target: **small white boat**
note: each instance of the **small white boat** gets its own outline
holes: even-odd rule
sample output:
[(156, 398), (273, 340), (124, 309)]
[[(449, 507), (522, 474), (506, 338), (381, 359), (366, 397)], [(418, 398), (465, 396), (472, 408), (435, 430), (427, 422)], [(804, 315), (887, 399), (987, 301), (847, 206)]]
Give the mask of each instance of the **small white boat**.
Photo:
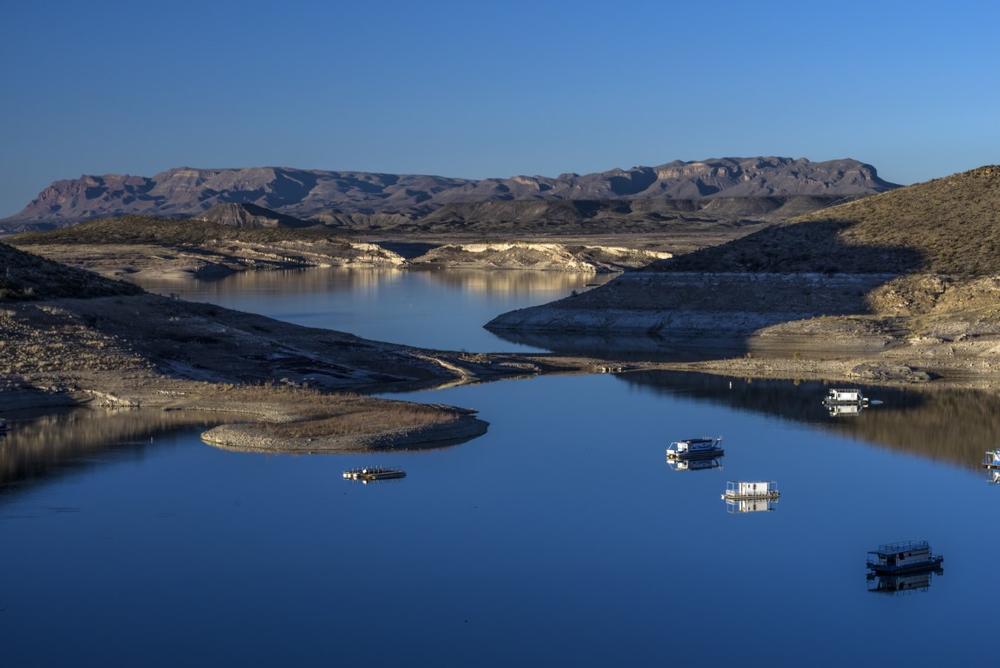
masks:
[(864, 407), (869, 406), (869, 399), (865, 397), (861, 391), (857, 389), (849, 389), (835, 388), (829, 390), (826, 397), (824, 398), (823, 403), (829, 406), (840, 405), (854, 405)]
[(989, 450), (991, 451), (986, 451), (983, 464), (984, 467), (990, 469), (1000, 469), (1000, 450)]
[(700, 438), (688, 439), (672, 442), (666, 451), (667, 458), (673, 460), (706, 459), (712, 459), (724, 455), (724, 451), (721, 446), (722, 437), (710, 438)]
[(723, 500), (775, 500), (780, 497), (780, 493), (777, 488), (776, 482), (772, 481), (728, 481), (726, 489), (722, 496)]

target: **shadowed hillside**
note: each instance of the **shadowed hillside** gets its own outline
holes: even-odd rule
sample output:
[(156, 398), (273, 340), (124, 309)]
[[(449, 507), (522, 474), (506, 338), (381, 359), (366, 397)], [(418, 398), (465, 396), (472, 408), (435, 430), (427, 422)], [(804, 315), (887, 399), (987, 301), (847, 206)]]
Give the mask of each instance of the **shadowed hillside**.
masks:
[(917, 271), (962, 276), (980, 276), (1000, 273), (1000, 166), (987, 166), (970, 171), (854, 201), (807, 215), (789, 223), (760, 231), (732, 242), (652, 265), (649, 269), (658, 271), (880, 273), (904, 274)]
[(90, 272), (74, 268), (24, 252), (0, 243), (0, 300), (50, 299), (64, 297), (93, 297), (142, 294), (142, 290), (134, 285), (105, 278)]
[(303, 239), (326, 239), (334, 236), (329, 230), (321, 228), (298, 229), (286, 227), (245, 227), (216, 222), (167, 219), (143, 216), (124, 216), (90, 221), (72, 227), (44, 232), (29, 232), (11, 238), (19, 245), (52, 244), (91, 244), (98, 245), (121, 244), (197, 244), (209, 241), (236, 240), (251, 242), (272, 242)]

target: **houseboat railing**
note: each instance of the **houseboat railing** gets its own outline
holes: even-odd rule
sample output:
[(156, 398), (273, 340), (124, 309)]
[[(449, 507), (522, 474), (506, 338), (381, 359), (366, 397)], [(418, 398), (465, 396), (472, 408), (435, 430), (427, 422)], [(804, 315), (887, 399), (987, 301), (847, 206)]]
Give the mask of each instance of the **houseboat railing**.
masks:
[(911, 541), (913, 540), (879, 545), (876, 550), (866, 553), (870, 555), (884, 556), (893, 555), (903, 552), (910, 552), (929, 551), (930, 547), (928, 541), (923, 540)]

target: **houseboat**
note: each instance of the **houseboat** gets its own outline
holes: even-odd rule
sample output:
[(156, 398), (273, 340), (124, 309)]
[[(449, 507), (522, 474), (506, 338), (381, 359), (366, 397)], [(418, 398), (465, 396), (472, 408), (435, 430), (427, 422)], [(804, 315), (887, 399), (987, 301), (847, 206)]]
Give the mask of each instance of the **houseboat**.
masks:
[(723, 500), (776, 500), (780, 497), (780, 493), (777, 488), (776, 482), (772, 481), (728, 481), (726, 489), (722, 496)]
[(673, 471), (690, 471), (705, 470), (721, 468), (722, 464), (720, 458), (712, 458), (710, 459), (668, 459), (667, 464)]
[(943, 561), (943, 556), (932, 554), (928, 541), (907, 541), (882, 545), (876, 550), (868, 553), (867, 560), (867, 567), (877, 575), (894, 575), (932, 570), (938, 569)]
[[(986, 451), (983, 464), (984, 467), (990, 469), (1000, 469), (1000, 450), (992, 450), (990, 451)], [(1, 427), (0, 431), (2, 431)]]
[(854, 389), (839, 389), (835, 388), (829, 390), (823, 402), (828, 405), (847, 405), (852, 404), (867, 407), (870, 401), (864, 396), (860, 390)]
[(671, 443), (666, 452), (667, 458), (673, 460), (712, 459), (724, 455), (724, 451), (721, 446), (721, 437), (712, 439), (707, 437), (682, 440)]
[(404, 478), (406, 474), (403, 470), (399, 469), (376, 467), (365, 467), (347, 470), (343, 474), (344, 479), (359, 481), (366, 483), (380, 480)]

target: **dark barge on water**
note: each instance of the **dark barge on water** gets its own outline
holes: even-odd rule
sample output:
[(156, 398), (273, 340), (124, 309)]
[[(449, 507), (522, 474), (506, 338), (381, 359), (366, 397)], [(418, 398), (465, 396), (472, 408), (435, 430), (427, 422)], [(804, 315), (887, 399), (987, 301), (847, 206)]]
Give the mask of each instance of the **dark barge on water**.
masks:
[(932, 554), (928, 541), (906, 541), (904, 542), (892, 543), (879, 546), (877, 550), (868, 553), (867, 566), (872, 573), (869, 577), (877, 575), (898, 575), (906, 573), (915, 573), (939, 570), (943, 561), (943, 556)]
[(363, 467), (348, 470), (343, 473), (344, 479), (359, 481), (365, 483), (383, 480), (404, 478), (406, 475), (405, 471), (398, 469), (379, 467)]

